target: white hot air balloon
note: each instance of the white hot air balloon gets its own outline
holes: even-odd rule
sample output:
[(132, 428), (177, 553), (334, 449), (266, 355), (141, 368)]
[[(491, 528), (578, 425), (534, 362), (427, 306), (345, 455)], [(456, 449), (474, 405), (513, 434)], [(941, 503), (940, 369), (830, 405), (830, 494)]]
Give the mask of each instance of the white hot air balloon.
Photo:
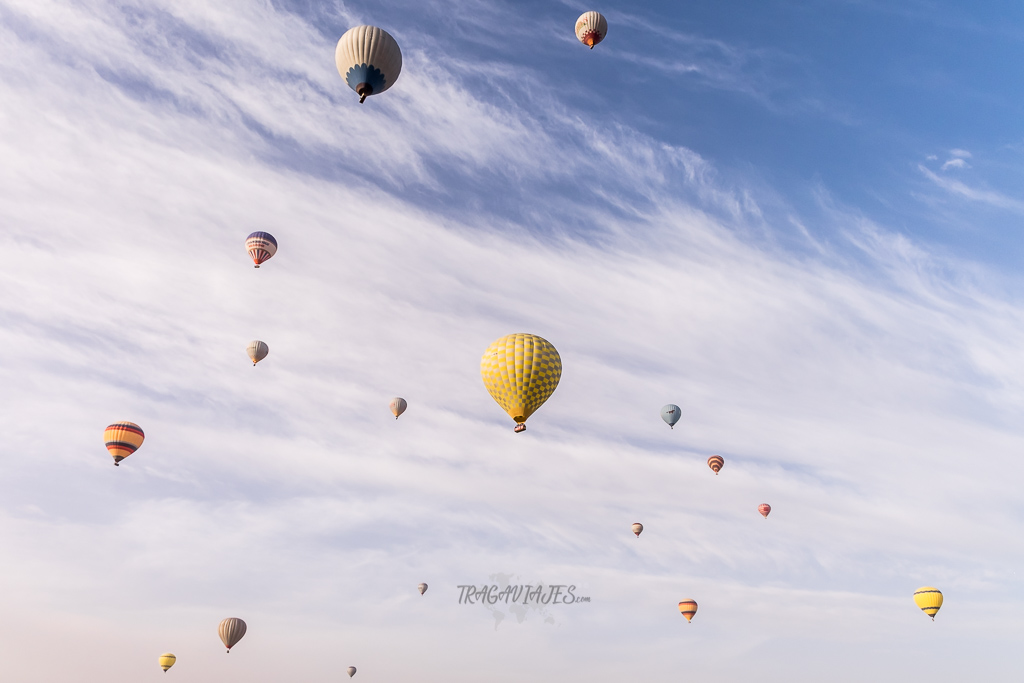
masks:
[(426, 583), (422, 583), (418, 584), (417, 589), (422, 596), (428, 589), (428, 584)]
[(379, 94), (391, 87), (399, 76), (402, 66), (402, 56), (400, 48), (392, 36), (378, 27), (365, 25), (349, 29), (339, 40), (336, 50), (336, 63), (339, 73), (353, 91), (359, 95), (361, 104), (369, 95)]
[(247, 348), (247, 354), (252, 361), (254, 366), (260, 361), (267, 357), (269, 350), (269, 346), (264, 342), (259, 340), (255, 340), (250, 342)]
[(575, 28), (577, 37), (581, 43), (590, 47), (591, 49), (605, 38), (608, 29), (607, 22), (604, 16), (598, 12), (594, 11), (587, 11), (578, 18)]
[(357, 672), (357, 668), (353, 666), (349, 666), (347, 670), (347, 672), (350, 678), (355, 676), (356, 672)]
[(400, 415), (404, 413), (408, 406), (407, 402), (404, 398), (398, 397), (394, 397), (390, 402), (389, 406), (391, 411), (395, 416), (397, 421)]

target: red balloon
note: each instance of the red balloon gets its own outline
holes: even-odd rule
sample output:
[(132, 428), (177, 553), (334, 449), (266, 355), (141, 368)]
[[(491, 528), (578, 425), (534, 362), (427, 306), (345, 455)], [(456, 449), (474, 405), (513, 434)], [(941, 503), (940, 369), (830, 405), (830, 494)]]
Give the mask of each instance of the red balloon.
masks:
[(771, 510), (771, 506), (767, 503), (763, 503), (758, 506), (758, 510), (763, 517), (767, 518)]

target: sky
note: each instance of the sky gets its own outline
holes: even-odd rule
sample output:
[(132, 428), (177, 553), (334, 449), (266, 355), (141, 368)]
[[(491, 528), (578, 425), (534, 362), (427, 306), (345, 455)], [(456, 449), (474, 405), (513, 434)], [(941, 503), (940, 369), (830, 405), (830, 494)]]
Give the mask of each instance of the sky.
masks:
[[(1024, 212), (1024, 8), (1019, 3), (843, 0), (583, 4), (573, 1), (272, 2), (0, 0), (0, 576), (0, 675), (15, 682), (338, 681), (355, 665), (357, 682), (589, 681), (1019, 681), (1024, 549), (1024, 425), (1024, 242), (1018, 237)], [(480, 356), (493, 340), (515, 331), (539, 334), (558, 348), (564, 369), (558, 389), (518, 435), (479, 379)], [(403, 69), (393, 88), (361, 104), (336, 71), (333, 46), (350, 26), (381, 25), (402, 45)], [(464, 604), (459, 586), (566, 585), (590, 601), (566, 605)], [(103, 446), (102, 429), (124, 419), (143, 426), (146, 444), (116, 469)], [(572, 34), (576, 16), (592, 8), (607, 15), (608, 39), (589, 51)], [(256, 271), (243, 242), (256, 229), (274, 233), (281, 249)], [(246, 637), (226, 656), (215, 629), (229, 615), (248, 622)], [(946, 600), (934, 623), (913, 604), (915, 588), (936, 585)], [(251, 339), (266, 341), (271, 354), (254, 369), (244, 352)], [(663, 404), (679, 404), (683, 418), (671, 431), (658, 416)], [(689, 625), (676, 608), (686, 598), (700, 605)], [(399, 421), (387, 409), (393, 395), (409, 400)], [(155, 660), (167, 650), (179, 659), (166, 675)], [(705, 464), (712, 453), (726, 458), (718, 477)]]

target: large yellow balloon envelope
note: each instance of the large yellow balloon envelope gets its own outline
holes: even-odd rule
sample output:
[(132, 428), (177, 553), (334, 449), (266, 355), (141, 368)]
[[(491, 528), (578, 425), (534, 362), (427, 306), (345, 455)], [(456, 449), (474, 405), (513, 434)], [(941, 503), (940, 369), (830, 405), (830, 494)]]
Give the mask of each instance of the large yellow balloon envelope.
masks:
[(481, 375), (486, 388), (491, 396), (509, 415), (516, 423), (515, 432), (525, 431), (525, 421), (555, 392), (562, 370), (560, 356), (552, 344), (539, 336), (523, 333), (517, 333), (505, 336), (493, 342), (484, 353), (481, 362)]
[(170, 653), (165, 653), (160, 656), (158, 661), (160, 666), (163, 670), (165, 672), (175, 664), (176, 658), (174, 654)]
[(916, 590), (914, 594), (914, 601), (918, 607), (934, 620), (935, 615), (941, 607), (943, 603), (943, 598), (942, 594), (937, 588), (926, 586)]
[(105, 446), (114, 459), (114, 464), (119, 465), (120, 461), (132, 454), (142, 445), (145, 437), (143, 430), (137, 424), (125, 421), (112, 424), (107, 427), (104, 434)]

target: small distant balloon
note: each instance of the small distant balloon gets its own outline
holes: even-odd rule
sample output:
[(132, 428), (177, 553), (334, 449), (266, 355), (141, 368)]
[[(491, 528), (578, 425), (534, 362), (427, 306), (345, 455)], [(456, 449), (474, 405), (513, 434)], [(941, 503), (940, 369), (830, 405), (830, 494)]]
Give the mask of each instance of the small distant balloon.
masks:
[(697, 611), (697, 602), (691, 599), (680, 601), (678, 607), (681, 614), (686, 618), (689, 623)]
[(681, 416), (681, 411), (679, 407), (673, 404), (667, 404), (661, 410), (661, 417), (670, 427), (674, 429), (674, 425), (678, 422)]
[(389, 33), (375, 26), (364, 25), (351, 28), (340, 39), (336, 48), (336, 65), (339, 73), (349, 87), (359, 95), (361, 104), (369, 96), (382, 93), (391, 87), (398, 78), (402, 68), (402, 55), (399, 45)]
[(418, 584), (417, 589), (421, 595), (425, 594), (428, 588), (428, 584), (426, 583), (422, 583)]
[(725, 462), (723, 457), (719, 455), (714, 455), (708, 458), (707, 464), (713, 471), (717, 475), (722, 468)]
[(943, 604), (943, 595), (937, 588), (926, 586), (916, 590), (914, 594), (914, 600), (917, 606), (927, 615), (931, 617), (933, 621), (936, 614)]
[(233, 617), (222, 620), (218, 627), (218, 633), (228, 652), (240, 641), (245, 634), (247, 629), (246, 623), (240, 618)]
[(263, 263), (275, 255), (278, 248), (277, 240), (270, 233), (258, 231), (252, 233), (247, 237), (245, 246), (257, 269)]
[(763, 503), (758, 506), (758, 510), (761, 515), (766, 519), (771, 511), (771, 507), (768, 503)]
[(594, 11), (589, 11), (582, 14), (577, 20), (575, 27), (577, 38), (591, 49), (605, 38), (608, 29), (606, 20), (604, 16), (598, 12)]
[(104, 436), (105, 446), (113, 458), (115, 466), (119, 466), (120, 461), (134, 453), (143, 443), (145, 436), (140, 426), (131, 422), (125, 421), (112, 424), (105, 429)]
[(161, 668), (165, 672), (175, 664), (176, 660), (176, 656), (171, 653), (164, 653), (159, 656), (158, 661)]
[(642, 524), (638, 522), (632, 524), (632, 531), (638, 538), (642, 532), (644, 528)]
[(390, 402), (389, 406), (391, 411), (397, 420), (401, 414), (405, 412), (408, 406), (407, 401), (403, 398), (399, 397), (395, 397)]
[(269, 347), (265, 342), (258, 340), (254, 340), (249, 343), (247, 347), (247, 354), (252, 361), (254, 366), (260, 361), (267, 357), (269, 351)]
[(357, 671), (357, 668), (353, 666), (349, 666), (347, 670), (347, 672), (350, 677), (354, 677)]

